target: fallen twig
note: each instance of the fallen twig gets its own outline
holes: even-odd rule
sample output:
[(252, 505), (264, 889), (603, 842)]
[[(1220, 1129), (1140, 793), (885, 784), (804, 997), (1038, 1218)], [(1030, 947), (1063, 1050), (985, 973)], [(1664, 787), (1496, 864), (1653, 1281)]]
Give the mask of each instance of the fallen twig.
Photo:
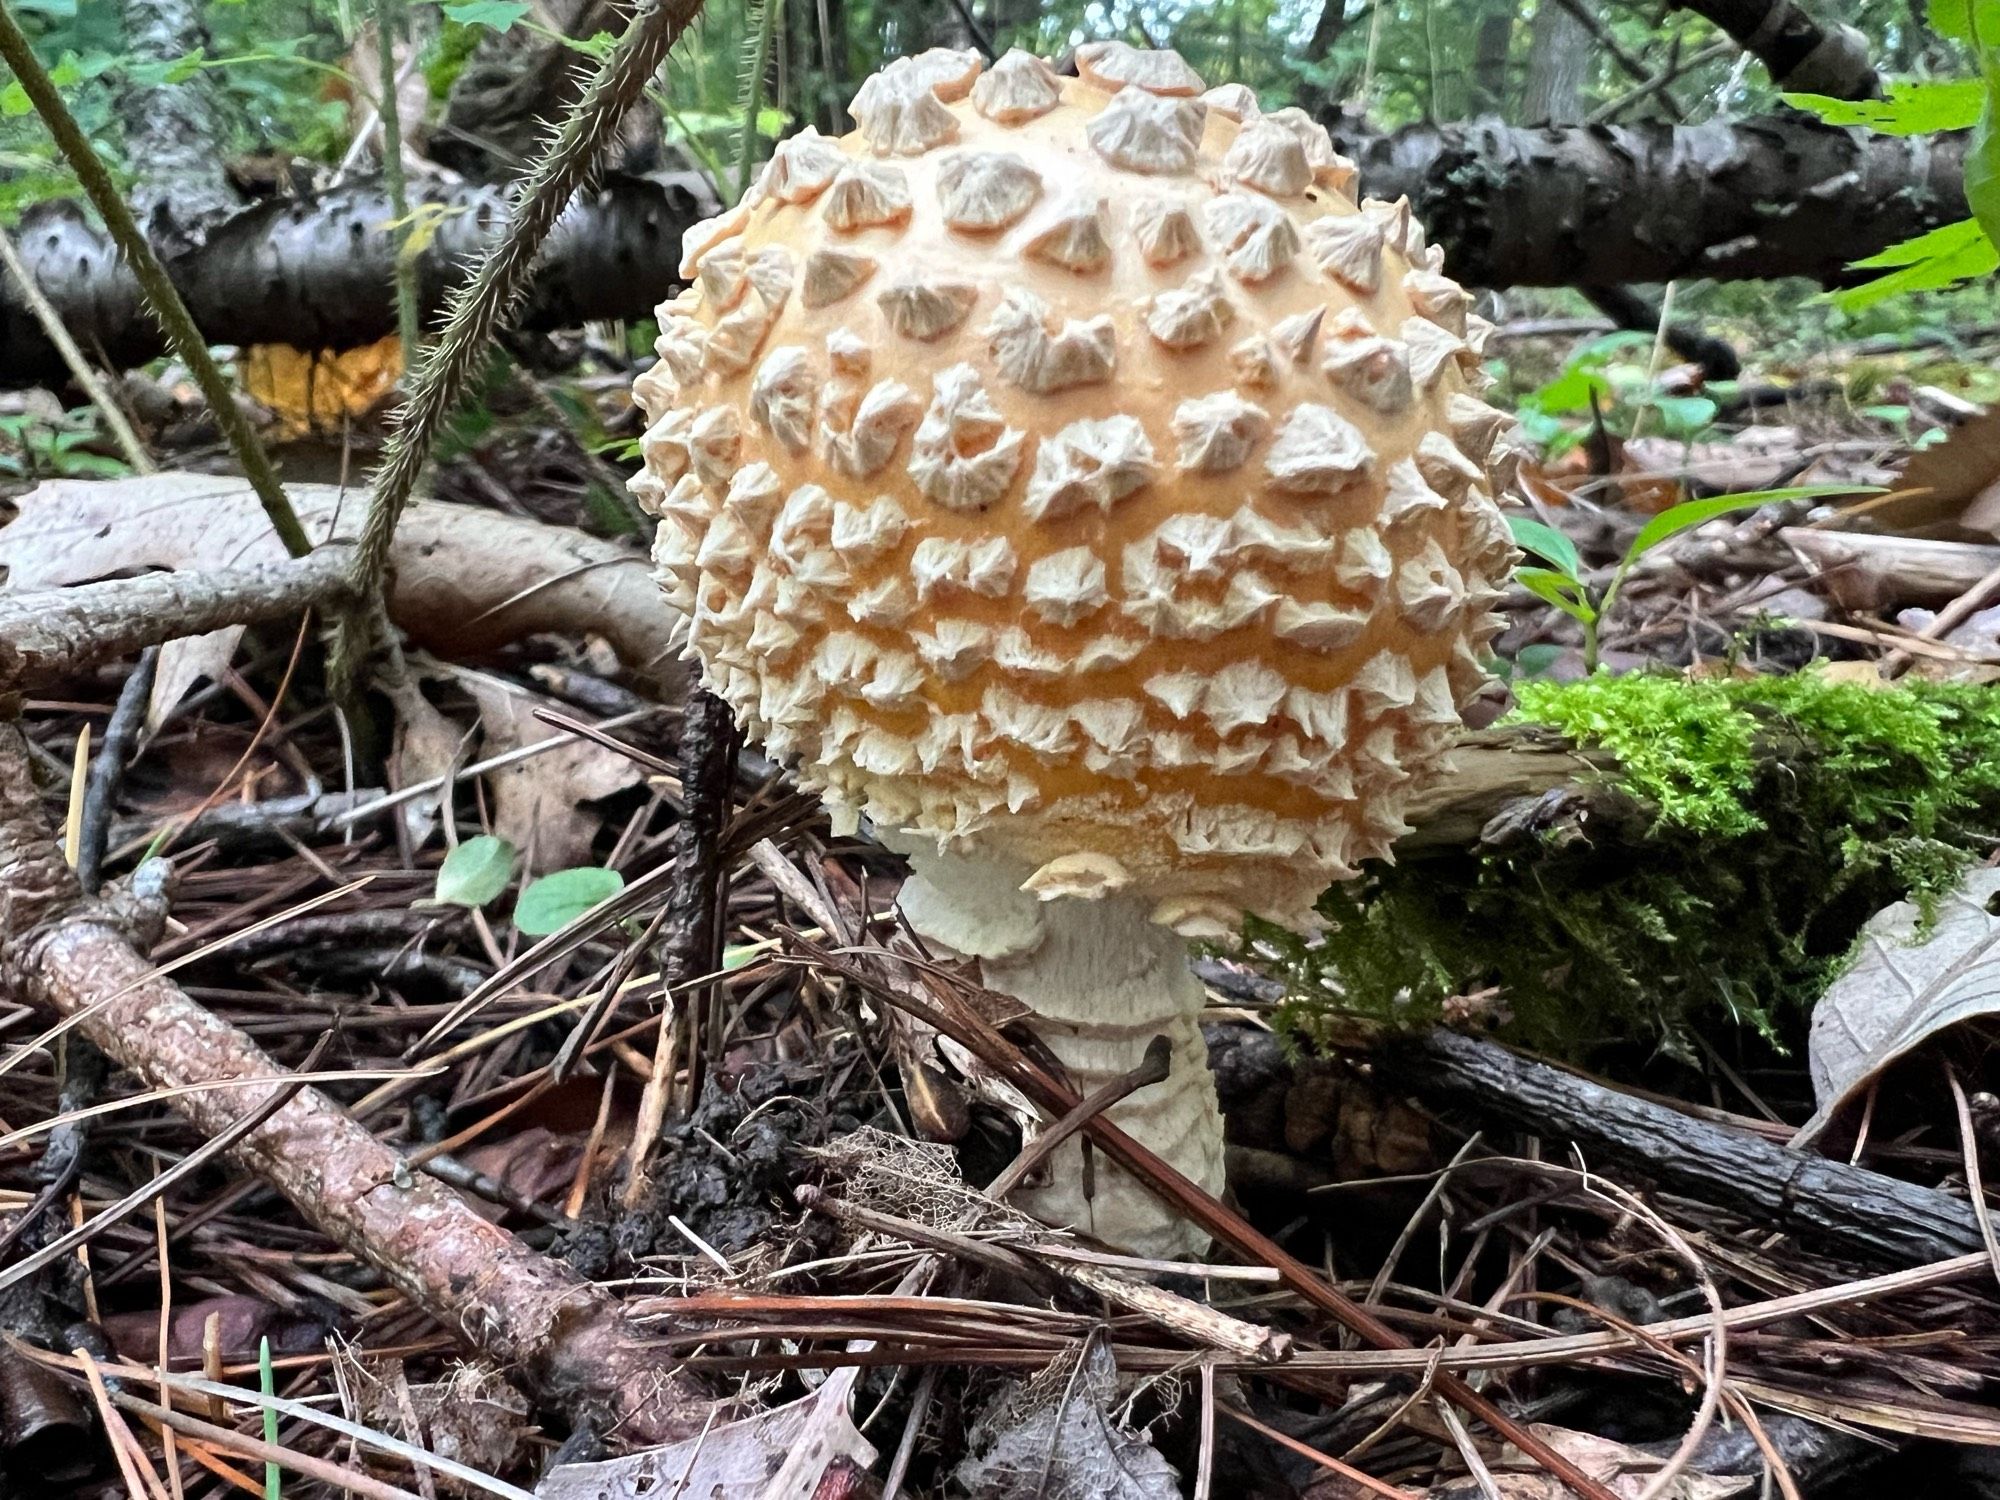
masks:
[[(455, 1193), (416, 1172), (318, 1090), (303, 1089), (234, 1146), (232, 1154), (335, 1240), (380, 1268), (412, 1301), (576, 1417), (644, 1441), (665, 1440), (692, 1430), (700, 1398), (645, 1347), (644, 1337), (610, 1296), (476, 1214)], [(184, 1092), (210, 1081), (281, 1076), (282, 1070), (243, 1033), (218, 1021), (138, 955), (112, 909), (86, 902), (54, 847), (31, 780), (24, 740), (12, 725), (0, 729), (0, 975), (28, 1001), (70, 1018), (117, 1062), (155, 1088), (177, 1090), (170, 1104), (206, 1135), (222, 1134), (267, 1103), (281, 1084)]]

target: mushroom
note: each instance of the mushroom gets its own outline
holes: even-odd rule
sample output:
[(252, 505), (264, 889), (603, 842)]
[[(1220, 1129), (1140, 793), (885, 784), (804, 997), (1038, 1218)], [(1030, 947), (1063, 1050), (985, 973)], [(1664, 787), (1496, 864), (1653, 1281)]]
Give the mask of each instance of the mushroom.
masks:
[[(795, 138), (739, 209), (688, 235), (689, 288), (660, 310), (660, 361), (635, 390), (650, 421), (636, 494), (661, 515), (655, 554), (708, 688), (852, 830), (863, 816), (913, 864), (899, 905), (918, 934), (1033, 1010), (1031, 1024), (1081, 1092), (1136, 1068), (1156, 1035), (1171, 1041), (1171, 1076), (1115, 1105), (1110, 1117), (1210, 1192), (1223, 1188), (1222, 1131), (1197, 1019), (1203, 990), (1187, 969), (1187, 940), (1233, 938), (1245, 913), (1304, 928), (1323, 889), (1390, 851), (1410, 795), (1438, 771), (1498, 621), (1488, 610), (1516, 554), (1493, 497), (1514, 451), (1508, 419), (1479, 399), (1478, 325), (1402, 203), (1357, 205), (1345, 192), (1353, 171), (1310, 119), (1211, 93), (1179, 58), (1115, 45), (1091, 50), (1077, 79), (1018, 51), (981, 76), (977, 57), (933, 52), (864, 86), (853, 136)], [(1200, 1236), (1102, 1157), (1090, 1193), (1074, 1142), (1018, 1200), (1036, 1213), (1144, 1255), (1195, 1254)]]

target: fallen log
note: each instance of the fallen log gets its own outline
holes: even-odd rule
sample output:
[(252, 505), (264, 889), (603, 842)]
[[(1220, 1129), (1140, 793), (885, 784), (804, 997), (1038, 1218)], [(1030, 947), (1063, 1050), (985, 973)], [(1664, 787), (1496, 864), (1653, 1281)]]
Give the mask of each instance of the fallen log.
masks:
[[(1608, 285), (1692, 276), (1729, 278), (1801, 276), (1828, 284), (1843, 279), (1849, 262), (1968, 214), (1962, 179), (1966, 133), (1899, 138), (1825, 126), (1798, 114), (1702, 124), (1516, 128), (1492, 120), (1376, 133), (1352, 122), (1328, 120), (1338, 142), (1361, 166), (1361, 190), (1382, 198), (1408, 197), (1459, 281), (1480, 285)], [(287, 343), (304, 348), (360, 346), (394, 331), (392, 213), (380, 184), (360, 181), (311, 197), (266, 202), (208, 227), (200, 253), (168, 258), (168, 268), (203, 333), (215, 344)], [(675, 290), (681, 230), (709, 211), (707, 189), (691, 176), (613, 176), (575, 201), (544, 250), (520, 327), (545, 330), (593, 319), (644, 318)], [(100, 232), (70, 203), (33, 209), (18, 234), (23, 257), (78, 342), (118, 368), (153, 358), (160, 346), (130, 278)], [(419, 303), (430, 311), (502, 233), (510, 199), (496, 188), (462, 187), (431, 199), (443, 210), (435, 239), (418, 261)], [(61, 363), (11, 287), (0, 288), (0, 387), (62, 380)]]
[(1439, 1029), (1397, 1039), (1371, 1054), (1378, 1083), (1539, 1136), (1552, 1145), (1574, 1144), (1589, 1165), (1613, 1164), (1661, 1187), (1736, 1212), (1812, 1243), (1889, 1266), (1923, 1265), (1978, 1251), (1984, 1244), (1973, 1205), (1941, 1192), (1776, 1144), (1610, 1088), (1470, 1036)]

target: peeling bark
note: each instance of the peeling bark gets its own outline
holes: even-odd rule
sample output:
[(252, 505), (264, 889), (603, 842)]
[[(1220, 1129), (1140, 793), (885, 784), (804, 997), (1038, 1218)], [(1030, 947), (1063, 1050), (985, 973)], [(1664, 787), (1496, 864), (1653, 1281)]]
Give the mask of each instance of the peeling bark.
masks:
[(1611, 285), (1688, 277), (1731, 278), (1797, 276), (1832, 285), (1844, 279), (1849, 262), (1967, 214), (1963, 177), (1966, 133), (1900, 138), (1829, 127), (1797, 115), (1683, 126), (1661, 124), (1525, 129), (1490, 121), (1451, 126), (1415, 126), (1384, 136), (1334, 127), (1336, 142), (1360, 163), (1363, 189), (1382, 198), (1407, 194), (1434, 242), (1447, 247), (1447, 270), (1462, 282), (1480, 285)]
[[(268, 200), (211, 226), (201, 252), (167, 260), (167, 269), (205, 337), (217, 344), (281, 343), (308, 349), (356, 347), (395, 332), (393, 210), (379, 180), (352, 183), (309, 199)], [(519, 326), (534, 329), (569, 327), (591, 320), (646, 316), (675, 289), (680, 235), (715, 207), (704, 184), (687, 173), (652, 178), (613, 176), (576, 200), (549, 238)], [(20, 254), (80, 345), (117, 369), (157, 357), (163, 346), (134, 281), (104, 234), (73, 202), (41, 204), (25, 215), (17, 236)], [(427, 321), (434, 321), (447, 296), (502, 237), (511, 206), (507, 194), (491, 187), (459, 187), (430, 197), (445, 210), (434, 239), (417, 263), (419, 307)], [(0, 385), (16, 386), (62, 380), (62, 366), (10, 283), (0, 294)]]
[[(1378, 134), (1330, 119), (1342, 148), (1361, 161), (1363, 190), (1381, 198), (1407, 194), (1459, 280), (1480, 285), (1611, 285), (1694, 276), (1721, 278), (1804, 276), (1830, 285), (1844, 278), (1848, 262), (1967, 214), (1962, 175), (1966, 135), (1895, 138), (1827, 127), (1797, 115), (1729, 123), (1521, 129), (1489, 121)], [(213, 228), (205, 252), (168, 266), (204, 333), (216, 343), (286, 342), (301, 347), (352, 347), (394, 331), (387, 206), (380, 189), (364, 182), (311, 199), (261, 204)], [(521, 326), (543, 330), (588, 320), (645, 317), (675, 289), (680, 232), (705, 212), (706, 191), (687, 178), (613, 178), (574, 205), (545, 248)], [(71, 204), (53, 204), (31, 213), (19, 234), (21, 252), (80, 343), (122, 368), (158, 354), (158, 340), (110, 246)], [(453, 193), (436, 242), (420, 260), (420, 301), (433, 310), (467, 263), (496, 242), (508, 208), (501, 193), (472, 187)], [(0, 386), (62, 380), (62, 365), (25, 309), (0, 290)]]
[[(128, 81), (120, 90), (117, 111), (128, 158), (137, 176), (130, 197), (135, 217), (163, 260), (200, 248), (205, 228), (240, 208), (240, 200), (226, 178), (223, 129), (216, 97), (216, 83), (208, 69), (199, 69), (178, 82), (143, 83)], [(198, 0), (125, 0), (120, 6), (129, 56), (169, 64), (208, 49), (209, 41)]]
[[(307, 1221), (380, 1270), (423, 1310), (572, 1416), (637, 1443), (670, 1441), (698, 1430), (707, 1402), (646, 1349), (645, 1335), (606, 1292), (482, 1217), (452, 1190), (417, 1172), (320, 1091), (304, 1088), (231, 1149), (238, 1162), (287, 1197)], [(257, 1110), (285, 1087), (284, 1070), (246, 1035), (203, 1009), (136, 951), (112, 907), (85, 900), (42, 813), (20, 730), (0, 727), (0, 987), (35, 1006), (76, 1021), (80, 1031), (148, 1087), (169, 1092), (171, 1107), (205, 1135), (216, 1136)]]

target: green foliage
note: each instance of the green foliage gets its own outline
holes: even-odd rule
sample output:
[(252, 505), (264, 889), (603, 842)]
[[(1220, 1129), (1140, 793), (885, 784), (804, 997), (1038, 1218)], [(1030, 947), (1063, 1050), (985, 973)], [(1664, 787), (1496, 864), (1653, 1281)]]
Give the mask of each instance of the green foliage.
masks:
[(111, 445), (99, 430), (95, 409), (87, 407), (65, 413), (59, 420), (51, 421), (29, 412), (0, 416), (0, 475), (29, 479), (45, 477), (113, 478), (130, 473), (128, 463), (98, 448)]
[(1308, 1030), (1334, 1010), (1411, 1023), (1435, 1018), (1447, 997), (1498, 984), (1513, 1016), (1511, 1035), (1535, 1047), (1582, 1058), (1604, 1043), (1638, 1040), (1690, 1055), (1692, 1033), (1725, 1020), (1783, 1045), (1796, 1041), (1809, 1006), (1840, 966), (1862, 920), (1892, 899), (1933, 897), (1950, 887), (1970, 855), (1990, 849), (2000, 822), (2000, 691), (1981, 686), (1919, 683), (1881, 690), (1808, 672), (1796, 676), (1692, 681), (1657, 675), (1518, 682), (1515, 721), (1537, 723), (1618, 757), (1620, 784), (1646, 804), (1622, 839), (1596, 847), (1590, 825), (1495, 848), (1385, 867), (1329, 892), (1320, 906), (1332, 929), (1318, 946), (1263, 926), (1252, 935), (1279, 953), (1294, 982), (1288, 1018)]
[[(280, 1441), (278, 1413), (268, 1400), (276, 1395), (271, 1347), (268, 1335), (259, 1339), (258, 1367), (260, 1392), (267, 1399), (261, 1410), (263, 1441), (274, 1448)], [(282, 1500), (282, 1475), (280, 1465), (267, 1459), (265, 1466), (265, 1500)]]
[(624, 879), (618, 871), (598, 867), (578, 867), (548, 874), (529, 883), (520, 894), (513, 915), (514, 926), (529, 937), (546, 936), (562, 929), (594, 907), (624, 890)]
[(1988, 276), (2000, 267), (2000, 0), (1933, 0), (1930, 19), (1938, 33), (1966, 45), (1977, 75), (1966, 79), (1894, 82), (1882, 100), (1850, 102), (1813, 95), (1785, 95), (1787, 101), (1836, 125), (1858, 125), (1888, 134), (1913, 135), (1971, 128), (1963, 176), (1971, 216), (1899, 243), (1853, 264), (1856, 269), (1884, 269), (1887, 274), (1826, 295), (1837, 306), (1851, 312), (1912, 291), (1933, 290)]
[(532, 6), (524, 0), (463, 0), (463, 3), (445, 4), (441, 9), (447, 19), (461, 26), (489, 28), (497, 33), (505, 33), (530, 13)]
[[(1557, 377), (1519, 397), (1517, 413), (1527, 434), (1552, 454), (1564, 452), (1584, 442), (1593, 423), (1602, 420), (1609, 429), (1633, 432), (1645, 421), (1672, 438), (1695, 439), (1713, 423), (1718, 407), (1708, 396), (1671, 396), (1658, 390), (1648, 363), (1654, 336), (1643, 332), (1619, 331), (1588, 341), (1572, 354)], [(1564, 420), (1577, 417), (1589, 419), (1581, 424)]]
[(1812, 113), (1831, 125), (1864, 127), (1878, 133), (1904, 136), (1970, 128), (1976, 124), (1986, 104), (1987, 89), (1983, 79), (1972, 78), (1892, 82), (1884, 98), (1850, 101), (1819, 95), (1786, 93), (1785, 102)]
[(433, 899), (438, 903), (473, 908), (482, 907), (499, 896), (511, 881), (517, 851), (510, 841), (493, 835), (480, 835), (463, 841), (453, 848), (441, 864), (436, 879)]
[(1599, 592), (1583, 578), (1578, 550), (1566, 535), (1544, 523), (1524, 517), (1510, 517), (1510, 526), (1518, 546), (1554, 565), (1549, 568), (1523, 568), (1515, 574), (1518, 582), (1583, 626), (1585, 671), (1597, 670), (1599, 630), (1635, 564), (1649, 551), (1684, 531), (1722, 515), (1772, 502), (1858, 492), (1851, 486), (1804, 486), (1751, 492), (1685, 502), (1652, 517), (1635, 536), (1608, 584)]

